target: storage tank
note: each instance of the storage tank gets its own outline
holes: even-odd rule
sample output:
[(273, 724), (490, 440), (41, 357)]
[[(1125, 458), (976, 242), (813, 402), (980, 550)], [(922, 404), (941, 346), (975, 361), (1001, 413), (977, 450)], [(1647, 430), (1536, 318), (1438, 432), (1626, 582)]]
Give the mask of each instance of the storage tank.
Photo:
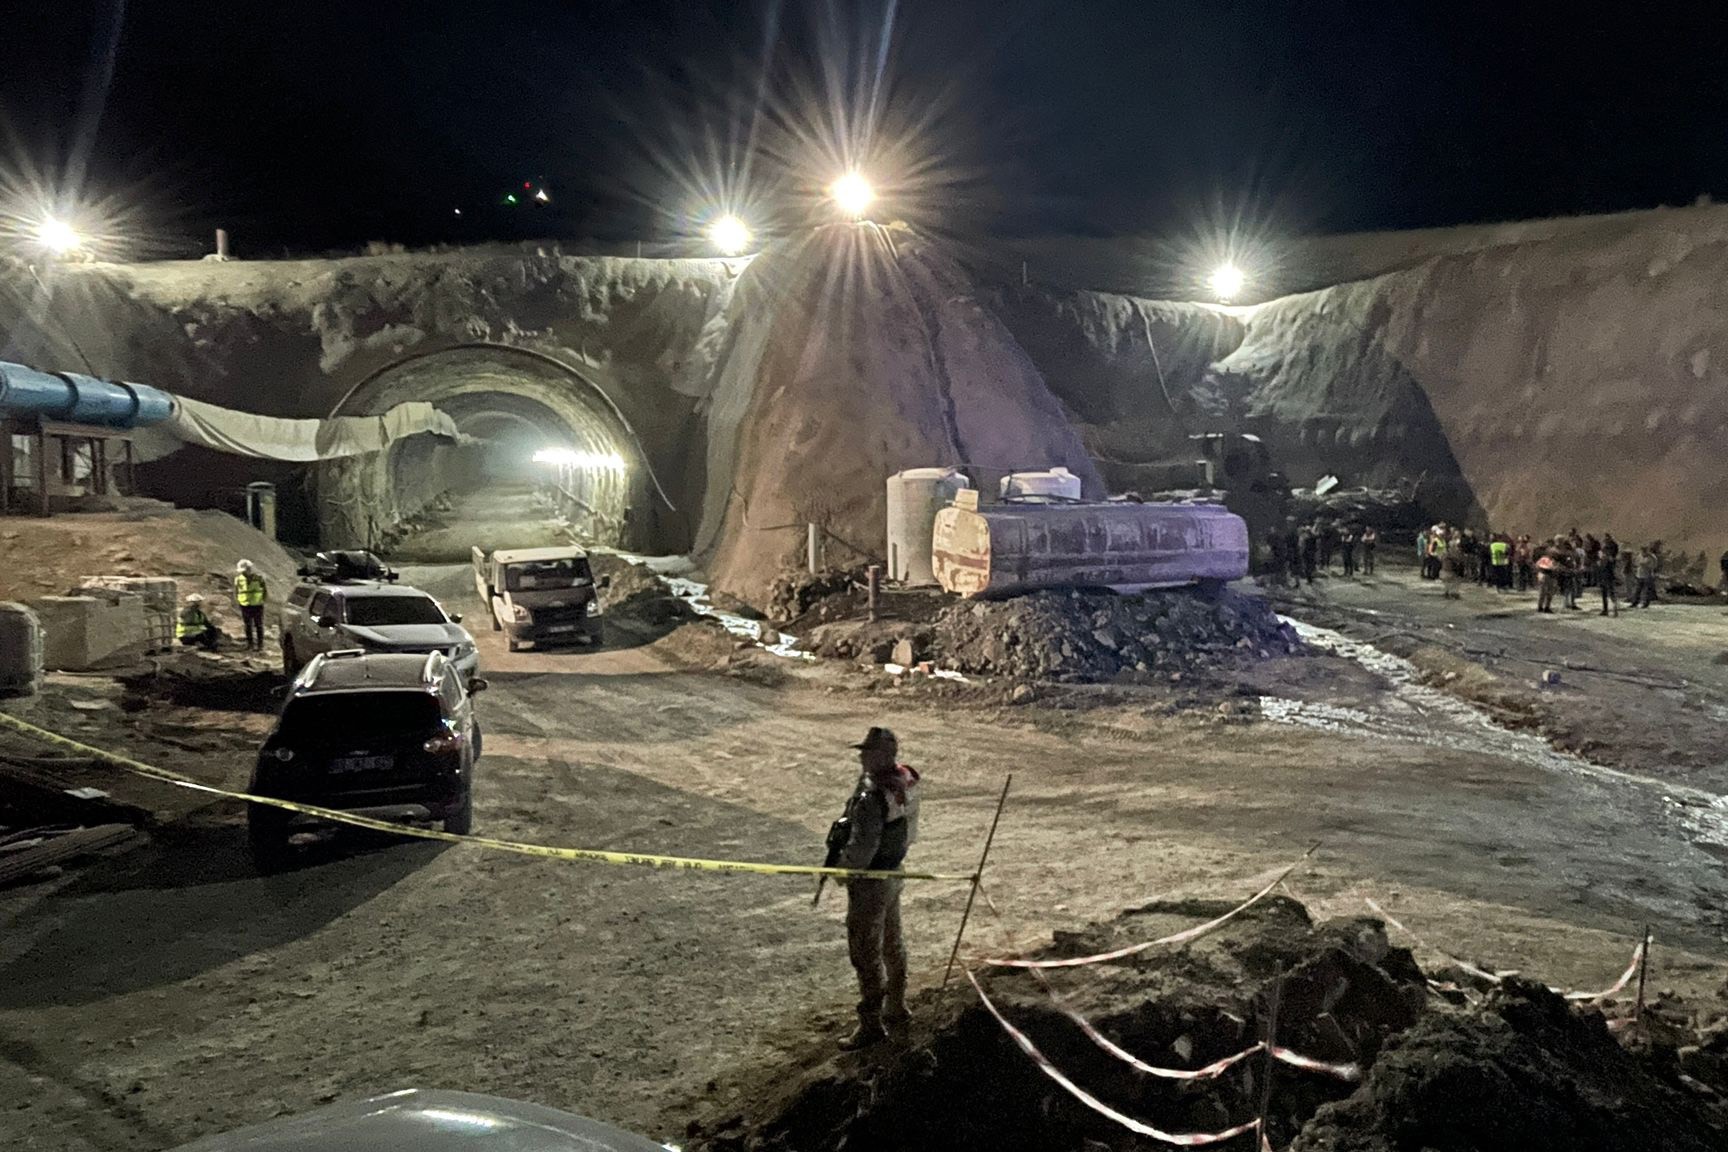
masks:
[(952, 502), (956, 493), (970, 487), (969, 479), (953, 467), (927, 467), (902, 471), (889, 477), (886, 485), (888, 579), (907, 585), (928, 585), (937, 583), (932, 566), (932, 529), (937, 512)]
[(0, 602), (0, 696), (33, 695), (39, 690), (43, 666), (42, 630), (36, 614), (23, 604), (12, 602)]
[(1012, 472), (1003, 477), (999, 486), (999, 496), (1005, 500), (1043, 497), (1050, 500), (1079, 501), (1082, 495), (1081, 479), (1064, 467), (1054, 467), (1049, 469), (1036, 471)]
[(945, 590), (968, 596), (1003, 595), (1055, 587), (1110, 588), (1125, 591), (1203, 581), (1230, 581), (1247, 575), (1249, 546), (1246, 522), (1220, 505), (1109, 503), (1021, 503), (986, 506), (975, 511), (951, 506), (938, 512), (933, 525), (933, 564), (936, 580)]

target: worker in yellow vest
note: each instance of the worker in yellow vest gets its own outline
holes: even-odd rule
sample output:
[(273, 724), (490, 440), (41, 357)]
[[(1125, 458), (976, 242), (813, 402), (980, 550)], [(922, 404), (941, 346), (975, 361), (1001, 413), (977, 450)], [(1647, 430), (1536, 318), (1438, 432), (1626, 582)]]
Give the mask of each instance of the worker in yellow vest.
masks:
[(200, 646), (210, 651), (216, 648), (220, 634), (203, 610), (204, 597), (198, 593), (187, 594), (176, 619), (175, 634), (177, 642), (184, 646)]
[(250, 650), (263, 651), (265, 637), (264, 606), (267, 599), (267, 583), (251, 560), (243, 559), (237, 563), (234, 581), (234, 596), (244, 624), (246, 646)]

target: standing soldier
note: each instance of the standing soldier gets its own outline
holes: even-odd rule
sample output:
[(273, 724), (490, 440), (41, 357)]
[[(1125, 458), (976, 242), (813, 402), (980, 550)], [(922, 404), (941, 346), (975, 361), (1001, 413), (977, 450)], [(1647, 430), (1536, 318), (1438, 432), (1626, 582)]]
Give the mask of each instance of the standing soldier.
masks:
[[(885, 1040), (888, 1028), (902, 1029), (911, 1019), (906, 1007), (907, 953), (902, 934), (900, 900), (902, 880), (855, 878), (844, 881), (849, 899), (846, 919), (849, 956), (859, 981), (858, 1028), (839, 1045), (845, 1050), (857, 1050)], [(836, 863), (840, 868), (897, 872), (917, 835), (919, 773), (897, 761), (897, 738), (889, 729), (872, 726), (862, 742), (854, 746), (859, 752), (861, 775), (845, 811), (849, 835)]]
[(1300, 535), (1294, 517), (1287, 517), (1285, 522), (1284, 541), (1284, 551), (1289, 567), (1289, 585), (1293, 587), (1299, 585), (1301, 577)]
[(1345, 577), (1353, 577), (1356, 573), (1356, 548), (1358, 540), (1358, 535), (1353, 525), (1345, 524), (1339, 536), (1339, 544), (1343, 565), (1343, 573)]
[(1373, 576), (1375, 569), (1375, 557), (1378, 540), (1378, 530), (1371, 525), (1363, 529), (1361, 537), (1362, 561), (1362, 570), (1364, 575)]

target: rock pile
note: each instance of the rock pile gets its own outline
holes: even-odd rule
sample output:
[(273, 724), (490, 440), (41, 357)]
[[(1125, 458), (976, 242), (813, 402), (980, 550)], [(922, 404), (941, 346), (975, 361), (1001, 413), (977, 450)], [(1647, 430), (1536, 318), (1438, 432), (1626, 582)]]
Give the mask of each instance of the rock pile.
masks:
[(1105, 593), (1045, 592), (999, 601), (958, 602), (942, 610), (928, 630), (927, 650), (942, 666), (966, 673), (1078, 682), (1163, 677), (1205, 667), (1299, 652), (1301, 643), (1262, 598), (1227, 589), (1212, 594), (1196, 589), (1175, 589), (1120, 596)]

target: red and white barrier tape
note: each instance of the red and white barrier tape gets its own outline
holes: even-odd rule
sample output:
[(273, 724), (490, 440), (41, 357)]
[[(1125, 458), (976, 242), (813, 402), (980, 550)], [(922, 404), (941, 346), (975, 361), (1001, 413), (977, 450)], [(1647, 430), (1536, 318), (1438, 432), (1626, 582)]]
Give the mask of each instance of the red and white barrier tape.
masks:
[[(1636, 973), (1642, 961), (1647, 941), (1641, 940), (1634, 950), (1630, 963), (1618, 980), (1608, 989), (1598, 992), (1563, 992), (1565, 999), (1574, 1002), (1592, 1002), (1610, 998), (1625, 989)], [(1561, 992), (1560, 988), (1551, 991)]]
[[(1242, 1051), (1220, 1059), (1200, 1069), (1190, 1070), (1166, 1068), (1148, 1064), (1113, 1042), (1081, 1014), (1067, 1005), (1041, 969), (1032, 969), (1031, 974), (1042, 985), (1055, 1007), (1099, 1047), (1140, 1072), (1159, 1078), (1186, 1081), (1214, 1078), (1236, 1064), (1266, 1049), (1263, 1040)], [(1273, 1057), (1293, 1067), (1330, 1075), (1349, 1082), (1359, 1081), (1362, 1075), (1360, 1067), (1354, 1063), (1332, 1064), (1309, 1058), (1284, 1047), (1273, 1047)], [(986, 905), (999, 922), (1005, 923), (1005, 918), (980, 880), (978, 890)]]
[(1377, 902), (1370, 898), (1364, 898), (1364, 903), (1389, 925), (1403, 933), (1419, 945), (1437, 953), (1463, 970), (1496, 985), (1502, 982), (1502, 976), (1484, 970), (1440, 949), (1435, 948), (1384, 910)]
[[(1427, 944), (1422, 938), (1391, 916), (1373, 899), (1365, 898), (1366, 905), (1388, 924), (1402, 932), (1420, 945), (1437, 953), (1466, 971), (1496, 985), (1515, 972), (1492, 973), (1470, 964), (1451, 954)], [(1610, 998), (1624, 990), (1636, 974), (1641, 963), (1648, 941), (1642, 939), (1634, 950), (1629, 965), (1616, 982), (1609, 988), (1598, 992), (1570, 992), (1550, 986), (1550, 990), (1573, 1002), (1592, 1002)], [(1453, 987), (1430, 979), (1429, 984), (1438, 989), (1449, 989)]]
[(1362, 1078), (1362, 1071), (1359, 1065), (1352, 1063), (1332, 1063), (1320, 1061), (1303, 1055), (1285, 1047), (1273, 1046), (1271, 1055), (1279, 1061), (1295, 1068), (1327, 1075), (1349, 1082), (1359, 1082)]
[(1256, 1119), (1221, 1132), (1207, 1133), (1168, 1133), (1113, 1109), (1072, 1082), (1046, 1058), (1027, 1036), (1008, 1022), (984, 992), (975, 975), (968, 969), (965, 974), (986, 1008), (1009, 1036), (1043, 1073), (1085, 1106), (1138, 1134), (1161, 1142), (1184, 1147), (1197, 1147), (1217, 1144), (1260, 1128), (1260, 1121)]
[(1303, 858), (1282, 870), (1272, 881), (1248, 899), (1215, 919), (1171, 935), (1129, 946), (1109, 952), (1079, 957), (1044, 960), (1032, 960), (1016, 958), (979, 958), (975, 962), (986, 966), (1031, 969), (1044, 969), (1076, 967), (1122, 959), (1158, 946), (1185, 943), (1201, 937), (1217, 929), (1268, 895), (1307, 858), (1306, 853)]

